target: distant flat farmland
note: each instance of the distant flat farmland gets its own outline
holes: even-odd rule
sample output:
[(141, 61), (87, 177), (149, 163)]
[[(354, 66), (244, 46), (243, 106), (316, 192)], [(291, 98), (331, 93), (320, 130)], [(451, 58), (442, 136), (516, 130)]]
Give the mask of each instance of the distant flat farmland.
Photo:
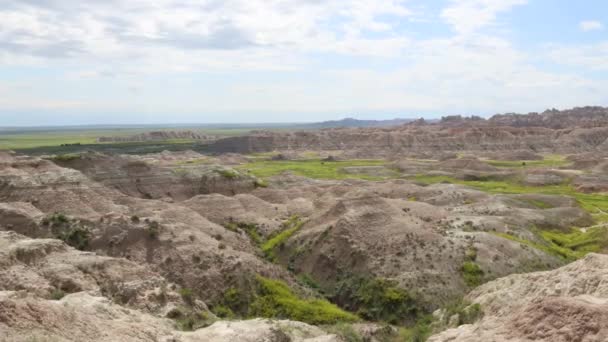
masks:
[[(237, 128), (231, 129), (193, 129), (185, 128), (122, 128), (100, 129), (93, 130), (87, 129), (74, 129), (76, 128), (64, 129), (0, 129), (0, 150), (18, 150), (76, 144), (86, 145), (97, 144), (97, 138), (104, 136), (129, 136), (152, 131), (169, 130), (191, 130), (201, 134), (220, 136), (232, 136), (246, 134), (250, 129)], [(181, 143), (188, 142), (181, 139), (178, 141), (165, 141), (165, 143)]]

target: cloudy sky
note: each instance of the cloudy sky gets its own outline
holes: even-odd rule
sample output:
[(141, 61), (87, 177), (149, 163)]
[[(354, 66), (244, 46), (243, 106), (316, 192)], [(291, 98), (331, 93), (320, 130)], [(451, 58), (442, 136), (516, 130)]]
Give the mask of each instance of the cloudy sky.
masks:
[(526, 112), (586, 105), (608, 105), (608, 0), (599, 0), (154, 0), (0, 0), (0, 126), (63, 124), (226, 122), (298, 122), (334, 119), (350, 116), (361, 118), (434, 117), (446, 114), (471, 114), (488, 115), (500, 112)]

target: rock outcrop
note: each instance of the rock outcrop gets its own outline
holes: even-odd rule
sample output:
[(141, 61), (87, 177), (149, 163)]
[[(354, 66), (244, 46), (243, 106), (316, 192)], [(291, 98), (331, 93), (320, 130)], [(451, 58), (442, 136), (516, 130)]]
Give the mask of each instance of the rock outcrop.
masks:
[(529, 153), (546, 152), (563, 152), (570, 153), (601, 150), (608, 146), (608, 109), (600, 107), (585, 107), (562, 111), (549, 110), (541, 114), (533, 113), (524, 115), (514, 114), (497, 115), (487, 120), (477, 117), (468, 118), (456, 117), (448, 117), (436, 123), (422, 123), (418, 122), (390, 128), (340, 128), (280, 133), (264, 131), (255, 132), (249, 135), (220, 139), (208, 145), (207, 150), (214, 152), (225, 152), (248, 153), (273, 151), (312, 150), (337, 151), (359, 151), (364, 156), (389, 156), (416, 152), (501, 151)]
[(478, 323), (463, 325), (429, 338), (429, 342), (453, 342), (462, 341), (473, 342), (502, 341), (525, 342), (530, 341), (563, 342), (580, 341), (599, 342), (608, 340), (608, 255), (590, 254), (583, 259), (563, 267), (551, 271), (513, 275), (490, 282), (472, 291), (467, 297), (471, 302), (480, 304), (484, 316)]

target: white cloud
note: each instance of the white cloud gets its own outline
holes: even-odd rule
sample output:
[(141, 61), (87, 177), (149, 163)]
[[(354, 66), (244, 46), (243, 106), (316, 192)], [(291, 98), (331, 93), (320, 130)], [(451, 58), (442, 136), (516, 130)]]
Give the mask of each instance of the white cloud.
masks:
[[(212, 56), (211, 60), (242, 62), (245, 49), (252, 55), (263, 55), (268, 59), (272, 53), (276, 59), (271, 64), (284, 59), (285, 51), (326, 52), (368, 55), (393, 54), (408, 40), (392, 37), (393, 24), (381, 18), (385, 16), (408, 17), (412, 13), (398, 0), (373, 1), (359, 0), (337, 0), (333, 1), (301, 0), (230, 0), (182, 1), (178, 3), (169, 0), (95, 1), (80, 2), (74, 1), (34, 0), (26, 1), (12, 0), (0, 7), (0, 53), (44, 59), (90, 59), (116, 62), (127, 60), (131, 63), (138, 58), (149, 64), (181, 54), (190, 56), (189, 61), (180, 58), (183, 67), (197, 67), (205, 56)], [(371, 39), (365, 37), (365, 32), (382, 32), (382, 36)]]
[(494, 24), (498, 13), (510, 10), (513, 6), (526, 4), (528, 0), (451, 0), (449, 6), (442, 11), (441, 16), (446, 22), (452, 26), (455, 31), (461, 34), (468, 34), (473, 33), (484, 27)]
[(586, 32), (598, 30), (602, 30), (604, 27), (602, 23), (598, 21), (592, 20), (586, 20), (588, 21), (584, 21), (580, 22), (579, 27), (582, 31)]
[[(387, 0), (378, 1), (360, 0), (185, 0), (176, 5), (175, 0), (13, 0), (0, 6), (0, 66), (29, 65), (69, 71), (61, 78), (30, 74), (23, 78), (32, 88), (27, 90), (0, 86), (0, 109), (13, 108), (52, 110), (176, 113), (188, 111), (205, 113), (264, 112), (334, 112), (349, 113), (412, 110), (470, 114), (498, 111), (523, 111), (603, 102), (608, 92), (608, 81), (584, 78), (583, 73), (544, 71), (541, 62), (552, 61), (590, 70), (608, 70), (608, 47), (605, 43), (585, 46), (548, 46), (545, 55), (529, 55), (492, 28), (501, 26), (500, 16), (515, 6), (525, 4), (526, 0), (450, 0), (439, 16), (453, 29), (453, 33), (437, 38), (408, 36), (409, 21), (418, 18), (420, 8), (411, 11), (413, 1)], [(436, 18), (436, 14), (422, 13), (425, 18)], [(436, 25), (432, 21), (418, 25)]]
[(578, 45), (572, 45), (568, 46), (562, 45), (548, 45), (546, 48), (548, 57), (554, 62), (558, 64), (568, 65), (577, 67), (581, 67), (589, 70), (602, 71), (608, 71), (608, 41), (604, 41), (596, 44)]

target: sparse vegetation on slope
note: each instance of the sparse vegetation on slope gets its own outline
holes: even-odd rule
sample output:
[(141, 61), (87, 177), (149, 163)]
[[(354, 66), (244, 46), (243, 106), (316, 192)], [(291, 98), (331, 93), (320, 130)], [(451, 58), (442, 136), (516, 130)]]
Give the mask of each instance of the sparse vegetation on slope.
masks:
[(397, 286), (397, 284), (389, 280), (377, 278), (359, 277), (355, 276), (345, 278), (337, 284), (333, 295), (331, 296), (333, 301), (350, 310), (356, 312), (362, 317), (369, 320), (380, 321), (384, 321), (393, 324), (403, 324), (414, 321), (420, 313), (415, 298), (404, 289)]
[[(605, 229), (608, 224), (608, 196), (601, 194), (591, 194), (578, 192), (570, 184), (539, 186), (529, 186), (520, 184), (516, 180), (508, 181), (467, 181), (445, 176), (439, 176), (417, 175), (415, 181), (430, 184), (443, 182), (466, 185), (489, 193), (506, 194), (530, 194), (534, 193), (541, 194), (568, 196), (576, 199), (580, 206), (592, 215), (597, 224), (584, 230), (574, 227), (568, 232), (534, 229), (541, 242), (526, 240), (512, 234), (502, 233), (495, 233), (501, 237), (510, 239), (554, 255), (558, 255), (568, 260), (575, 260), (591, 252), (598, 252), (608, 248), (608, 234)], [(548, 204), (537, 200), (530, 203), (541, 209), (551, 208)]]
[(258, 246), (262, 244), (264, 240), (262, 236), (261, 236), (259, 232), (259, 228), (257, 224), (241, 222), (229, 222), (223, 225), (225, 228), (233, 232), (237, 232), (240, 230), (246, 233), (252, 241), (254, 245)]
[(260, 246), (265, 255), (269, 260), (276, 260), (275, 248), (281, 248), (286, 240), (288, 239), (301, 228), (304, 222), (300, 220), (298, 216), (292, 216), (288, 221), (283, 224), (283, 230), (274, 236), (269, 239)]
[(312, 324), (334, 324), (340, 322), (352, 322), (360, 320), (357, 316), (345, 311), (323, 299), (305, 299), (295, 294), (286, 283), (278, 280), (257, 276), (254, 293), (248, 294), (233, 288), (227, 290), (224, 294), (223, 302), (213, 307), (213, 311), (220, 317), (254, 317), (277, 318), (296, 320)]
[(81, 250), (86, 250), (90, 244), (91, 234), (89, 230), (82, 226), (77, 222), (75, 222), (62, 213), (56, 213), (47, 217), (42, 220), (42, 225), (49, 228), (54, 237), (63, 241), (74, 248)]
[(559, 256), (569, 261), (573, 261), (582, 257), (591, 252), (599, 252), (608, 247), (608, 231), (602, 227), (596, 227), (584, 231), (573, 227), (570, 232), (564, 232), (534, 229), (540, 240), (539, 242), (524, 239), (511, 233), (503, 233), (495, 232), (494, 234), (543, 251), (547, 253)]

